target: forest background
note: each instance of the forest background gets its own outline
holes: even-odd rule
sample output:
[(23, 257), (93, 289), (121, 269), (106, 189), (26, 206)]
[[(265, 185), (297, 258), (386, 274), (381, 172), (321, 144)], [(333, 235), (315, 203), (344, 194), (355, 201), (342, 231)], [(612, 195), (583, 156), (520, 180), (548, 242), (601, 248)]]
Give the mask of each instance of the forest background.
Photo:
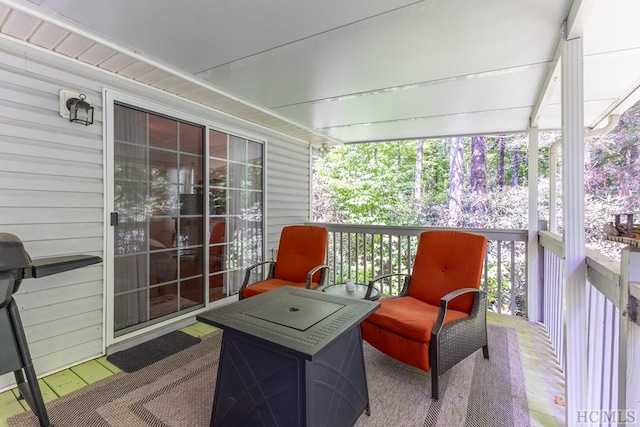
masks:
[[(526, 229), (528, 225), (528, 145), (526, 134), (512, 134), (351, 144), (325, 148), (316, 148), (313, 157), (313, 221), (327, 223), (408, 226), (512, 229)], [(640, 102), (623, 114), (613, 131), (598, 138), (585, 139), (585, 232), (587, 245), (618, 260), (622, 244), (604, 240), (603, 225), (614, 220), (614, 214), (640, 211)], [(539, 147), (539, 218), (549, 219), (549, 154), (551, 145), (559, 139), (559, 132), (541, 133)], [(562, 221), (562, 196), (560, 192), (557, 196), (558, 224), (561, 233)], [(561, 190), (562, 155), (558, 149), (558, 189)]]

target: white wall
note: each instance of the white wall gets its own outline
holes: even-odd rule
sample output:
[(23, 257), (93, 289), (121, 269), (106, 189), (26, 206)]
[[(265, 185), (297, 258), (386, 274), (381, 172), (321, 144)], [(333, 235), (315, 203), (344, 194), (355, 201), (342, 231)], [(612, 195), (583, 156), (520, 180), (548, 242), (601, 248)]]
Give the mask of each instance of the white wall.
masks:
[[(307, 222), (309, 215), (309, 145), (256, 126), (83, 64), (10, 40), (0, 38), (0, 231), (20, 236), (31, 258), (83, 253), (104, 257), (104, 181), (102, 111), (102, 89), (107, 88), (201, 117), (224, 129), (245, 131), (261, 136), (266, 142), (266, 160), (267, 248), (277, 245), (281, 227), (286, 224)], [(104, 298), (103, 265), (96, 265), (40, 279), (25, 280), (15, 298), (18, 304), (36, 370), (41, 376), (102, 354), (104, 350), (103, 312)], [(95, 108), (96, 123), (88, 127), (70, 123), (59, 115), (59, 89), (70, 89), (87, 94)], [(14, 385), (13, 375), (0, 375), (0, 390)]]
[[(31, 258), (82, 253), (103, 256), (103, 152), (101, 130), (100, 85), (83, 77), (27, 59), (25, 50), (4, 41), (0, 46), (2, 60), (0, 69), (0, 231), (15, 234), (21, 238)], [(102, 353), (103, 266), (97, 265), (40, 279), (24, 280), (16, 297), (37, 372), (48, 372)], [(62, 87), (85, 92), (97, 106), (98, 123), (88, 127), (70, 123), (60, 117), (58, 93)], [(0, 388), (14, 382), (13, 375), (0, 376)]]
[(267, 201), (267, 260), (271, 257), (270, 249), (278, 245), (282, 227), (291, 224), (301, 224), (309, 221), (310, 215), (310, 172), (309, 168), (310, 152), (308, 145), (298, 144), (288, 144), (273, 139), (267, 147), (266, 153), (268, 164), (266, 172), (268, 185), (266, 197)]

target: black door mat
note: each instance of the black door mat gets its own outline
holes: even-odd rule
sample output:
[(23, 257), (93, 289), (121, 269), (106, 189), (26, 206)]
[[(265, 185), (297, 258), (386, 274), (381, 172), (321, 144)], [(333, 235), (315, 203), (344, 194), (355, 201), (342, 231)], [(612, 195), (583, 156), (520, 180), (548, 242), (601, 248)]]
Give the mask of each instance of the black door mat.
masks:
[(131, 348), (113, 354), (107, 357), (107, 360), (115, 365), (122, 370), (128, 373), (134, 372), (167, 357), (192, 346), (200, 342), (200, 339), (179, 331), (175, 331)]

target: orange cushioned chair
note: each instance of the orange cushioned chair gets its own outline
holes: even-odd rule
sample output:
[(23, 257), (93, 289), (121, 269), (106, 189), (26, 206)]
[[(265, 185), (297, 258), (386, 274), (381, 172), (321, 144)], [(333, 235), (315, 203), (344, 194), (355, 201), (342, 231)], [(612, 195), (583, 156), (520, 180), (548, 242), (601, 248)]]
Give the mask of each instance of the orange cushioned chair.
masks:
[[(281, 234), (276, 261), (266, 261), (255, 264), (247, 269), (244, 282), (239, 291), (239, 298), (243, 299), (287, 285), (310, 289), (315, 289), (324, 283), (328, 266), (324, 264), (326, 255), (328, 235), (327, 229), (323, 227), (302, 225), (285, 226)], [(268, 276), (265, 280), (248, 285), (255, 268), (264, 265), (270, 265)]]
[[(486, 293), (479, 291), (487, 241), (485, 237), (464, 231), (424, 231), (420, 237), (411, 275), (399, 274), (405, 277), (403, 289), (398, 296), (381, 300), (379, 309), (372, 313), (362, 324), (362, 334), (364, 339), (379, 350), (400, 361), (427, 371), (431, 370), (432, 388), (432, 398), (438, 399), (438, 376), (477, 350), (482, 348), (484, 357), (489, 358), (486, 327)], [(372, 279), (370, 286), (376, 281), (398, 274), (394, 273)]]

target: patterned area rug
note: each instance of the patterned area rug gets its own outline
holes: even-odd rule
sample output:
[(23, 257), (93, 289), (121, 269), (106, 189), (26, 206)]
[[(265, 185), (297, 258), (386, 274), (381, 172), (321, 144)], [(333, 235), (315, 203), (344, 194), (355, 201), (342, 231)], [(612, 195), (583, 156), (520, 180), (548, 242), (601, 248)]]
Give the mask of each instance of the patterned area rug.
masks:
[[(476, 352), (441, 377), (441, 399), (437, 401), (430, 399), (430, 374), (395, 361), (365, 343), (365, 357), (371, 406), (371, 416), (363, 414), (355, 426), (417, 426), (525, 426), (530, 425), (519, 346), (515, 329), (489, 325), (490, 360), (483, 359), (481, 351)], [(51, 423), (59, 427), (192, 427), (209, 425), (218, 358), (222, 334), (218, 332), (205, 337), (200, 343), (132, 373), (120, 373), (46, 404)], [(38, 426), (37, 418), (30, 411), (8, 419), (9, 427)]]

